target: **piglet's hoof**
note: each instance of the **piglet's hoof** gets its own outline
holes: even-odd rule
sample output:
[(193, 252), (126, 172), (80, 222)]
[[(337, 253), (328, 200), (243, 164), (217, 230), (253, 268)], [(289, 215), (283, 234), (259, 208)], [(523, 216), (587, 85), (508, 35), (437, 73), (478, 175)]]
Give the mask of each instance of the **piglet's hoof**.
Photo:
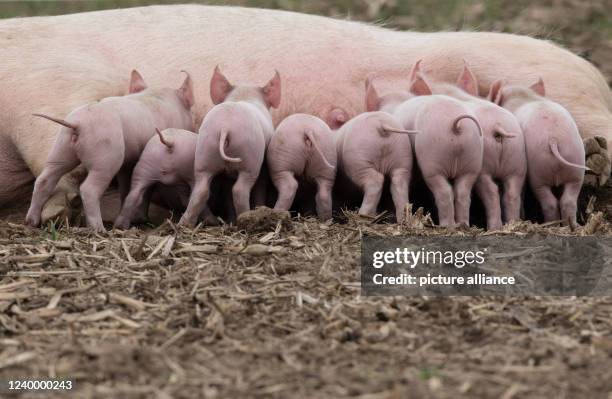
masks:
[(113, 228), (115, 229), (124, 230), (128, 230), (130, 227), (130, 222), (128, 219), (124, 218), (117, 218), (117, 219), (114, 223)]
[(202, 222), (204, 226), (218, 226), (222, 223), (214, 216), (215, 215), (209, 214), (202, 217)]
[(265, 207), (259, 207), (254, 210), (247, 211), (239, 215), (237, 219), (237, 227), (242, 230), (245, 230), (249, 232), (257, 232), (274, 230), (279, 222), (284, 226), (288, 225), (290, 221), (290, 214), (288, 211), (276, 210)]
[(611, 163), (607, 148), (607, 142), (605, 138), (601, 136), (595, 136), (583, 140), (585, 148), (586, 166), (592, 170), (586, 172), (584, 183), (596, 187), (605, 185), (610, 176), (611, 167)]
[(183, 215), (179, 221), (178, 224), (178, 226), (189, 228), (191, 228), (195, 227), (196, 224), (195, 221), (190, 218), (188, 218), (184, 213)]

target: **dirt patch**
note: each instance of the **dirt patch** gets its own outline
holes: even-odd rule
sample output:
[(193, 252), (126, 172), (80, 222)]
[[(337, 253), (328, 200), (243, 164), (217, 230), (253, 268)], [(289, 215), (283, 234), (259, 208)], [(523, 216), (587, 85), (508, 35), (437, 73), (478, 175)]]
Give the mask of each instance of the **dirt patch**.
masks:
[[(606, 298), (372, 298), (359, 296), (359, 259), (361, 235), (438, 235), (473, 236), (485, 233), (478, 228), (436, 229), (425, 215), (412, 217), (407, 225), (377, 224), (347, 212), (345, 224), (322, 224), (314, 219), (294, 219), (283, 227), (273, 226), (251, 235), (229, 226), (183, 231), (169, 222), (151, 231), (134, 230), (98, 235), (82, 229), (39, 230), (2, 222), (0, 229), (0, 317), (0, 379), (12, 376), (45, 377), (51, 375), (76, 379), (78, 392), (74, 397), (181, 398), (206, 397), (365, 397), (369, 398), (580, 397), (606, 398), (611, 391), (612, 300)], [(500, 240), (509, 235), (542, 234), (585, 234), (610, 235), (610, 225), (602, 219), (573, 233), (563, 226), (543, 227), (524, 222), (507, 227)]]
[(290, 212), (274, 210), (266, 207), (259, 207), (255, 209), (241, 214), (237, 219), (237, 228), (252, 233), (271, 230), (271, 229), (287, 227), (290, 223)]

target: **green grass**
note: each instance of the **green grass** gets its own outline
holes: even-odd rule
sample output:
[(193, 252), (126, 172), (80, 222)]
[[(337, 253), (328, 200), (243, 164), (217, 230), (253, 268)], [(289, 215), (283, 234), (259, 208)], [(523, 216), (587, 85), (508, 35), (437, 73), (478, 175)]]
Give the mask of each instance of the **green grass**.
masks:
[(5, 18), (46, 15), (55, 15), (105, 9), (131, 7), (160, 3), (181, 3), (180, 1), (130, 0), (97, 0), (75, 1), (44, 1), (37, 0), (33, 1), (4, 1), (0, 3), (0, 18)]
[(440, 370), (435, 367), (425, 366), (419, 370), (419, 377), (423, 380), (428, 380), (435, 377), (440, 377), (441, 375)]
[(58, 232), (56, 226), (56, 222), (52, 220), (48, 222), (48, 230), (52, 241), (56, 241), (58, 238)]
[(597, 12), (592, 15), (590, 19), (590, 24), (593, 29), (598, 31), (602, 34), (612, 38), (612, 12)]

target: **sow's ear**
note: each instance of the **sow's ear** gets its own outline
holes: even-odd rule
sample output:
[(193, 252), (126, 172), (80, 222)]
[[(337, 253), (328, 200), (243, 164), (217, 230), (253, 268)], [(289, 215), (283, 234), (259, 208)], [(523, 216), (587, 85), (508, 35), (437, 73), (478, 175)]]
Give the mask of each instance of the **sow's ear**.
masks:
[(490, 87), (487, 97), (488, 100), (500, 106), (503, 101), (502, 95), (502, 90), (501, 90), (505, 82), (501, 79), (494, 81)]
[(368, 77), (365, 82), (366, 96), (366, 112), (378, 111), (380, 108), (380, 98), (372, 82), (372, 78)]
[(540, 77), (536, 83), (531, 86), (529, 88), (537, 94), (544, 97), (545, 95), (545, 88), (544, 83), (542, 78)]
[(459, 87), (463, 90), (469, 94), (474, 96), (478, 96), (478, 84), (476, 79), (474, 75), (467, 64), (467, 63), (464, 59), (464, 67), (462, 72), (458, 80), (457, 85)]
[(211, 81), (210, 86), (210, 96), (212, 100), (215, 105), (223, 102), (227, 96), (233, 89), (233, 87), (226, 78), (221, 72), (218, 64), (215, 68)]
[(183, 70), (182, 72), (186, 74), (186, 77), (182, 85), (178, 90), (178, 94), (185, 106), (189, 109), (195, 104), (195, 100), (192, 80), (189, 73)]
[(281, 98), (281, 80), (279, 72), (275, 70), (275, 75), (262, 89), (265, 101), (268, 108), (278, 108), (280, 104)]
[(143, 78), (140, 73), (136, 70), (132, 70), (129, 88), (129, 94), (132, 94), (140, 92), (146, 89), (147, 87), (146, 83), (145, 83)]
[(410, 92), (418, 96), (431, 95), (432, 93), (431, 89), (420, 72), (419, 74), (418, 72), (415, 78), (410, 87)]

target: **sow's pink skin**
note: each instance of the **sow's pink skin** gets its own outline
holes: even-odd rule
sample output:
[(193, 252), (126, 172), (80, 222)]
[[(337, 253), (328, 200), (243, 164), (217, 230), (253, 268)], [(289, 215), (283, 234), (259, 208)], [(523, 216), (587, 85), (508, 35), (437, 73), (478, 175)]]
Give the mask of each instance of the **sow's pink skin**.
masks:
[(188, 206), (179, 223), (188, 226), (193, 226), (197, 223), (198, 215), (204, 210), (210, 194), (210, 184), (213, 177), (223, 172), (231, 176), (238, 176), (232, 189), (233, 203), (237, 215), (250, 210), (250, 193), (258, 178), (263, 164), (266, 149), (274, 130), (269, 109), (278, 107), (281, 99), (281, 81), (278, 72), (264, 87), (244, 86), (233, 86), (216, 67), (211, 81), (210, 94), (215, 105), (205, 117), (200, 128), (196, 146), (194, 167), (195, 177), (195, 184), (191, 194)]
[[(521, 129), (515, 116), (507, 110), (489, 101), (478, 97), (478, 83), (470, 68), (464, 62), (464, 69), (460, 75), (456, 85), (436, 82), (430, 85), (433, 94), (442, 94), (450, 96), (464, 102), (477, 117), (483, 132), (483, 166), (475, 185), (475, 189), (485, 208), (487, 219), (487, 229), (496, 230), (502, 228), (502, 206), (500, 206), (500, 194), (496, 181), (501, 183), (503, 187), (503, 219), (507, 222), (520, 219), (521, 195), (527, 171), (527, 164), (524, 137)], [(420, 72), (420, 61), (415, 64), (415, 71)]]
[(316, 205), (317, 213), (320, 219), (324, 221), (332, 218), (332, 188), (335, 180), (337, 155), (335, 149), (334, 139), (331, 131), (327, 124), (317, 117), (305, 114), (295, 114), (288, 117), (281, 122), (270, 142), (267, 152), (267, 163), (271, 178), (278, 192), (278, 198), (274, 209), (288, 210), (293, 203), (298, 186), (297, 176), (313, 182), (317, 184)]
[[(136, 218), (140, 209), (147, 209), (152, 186), (158, 183), (168, 186), (176, 186), (194, 188), (194, 163), (197, 135), (190, 131), (178, 129), (167, 129), (163, 131), (156, 130), (158, 135), (151, 138), (146, 145), (133, 171), (130, 191), (115, 222), (115, 227), (127, 229)], [(177, 189), (183, 207), (187, 206), (189, 196)], [(206, 206), (204, 213), (207, 223), (214, 223), (214, 218)]]
[[(479, 122), (472, 110), (463, 102), (445, 95), (432, 95), (431, 89), (421, 74), (417, 73), (410, 90), (416, 97), (390, 109), (405, 129), (413, 129), (419, 132), (414, 139), (414, 147), (416, 158), (424, 179), (434, 196), (439, 218), (439, 224), (443, 226), (452, 225), (456, 223), (469, 225), (469, 214), (471, 190), (481, 171), (483, 159), (483, 144), (482, 133)], [(448, 181), (452, 179), (453, 185)]]
[(137, 162), (142, 150), (157, 128), (164, 129), (171, 127), (193, 129), (193, 123), (190, 110), (194, 103), (194, 98), (191, 77), (187, 76), (179, 90), (169, 88), (159, 89), (148, 88), (138, 71), (132, 71), (128, 95), (120, 97), (109, 97), (75, 109), (63, 120), (44, 115), (36, 115), (62, 125), (44, 168), (36, 180), (31, 203), (26, 219), (26, 224), (36, 226), (40, 224), (42, 207), (50, 196), (58, 181), (63, 175), (82, 164), (88, 172), (87, 177), (80, 187), (80, 193), (88, 226), (97, 231), (104, 231), (100, 207), (100, 199), (112, 180), (117, 175), (121, 197), (125, 198), (129, 188), (129, 177), (133, 165)]
[[(576, 125), (570, 113), (561, 105), (546, 98), (544, 83), (541, 79), (530, 87), (514, 85), (505, 85), (500, 81), (494, 82), (490, 91), (490, 99), (515, 114), (525, 135), (529, 183), (541, 206), (546, 221), (562, 220), (573, 228), (577, 226), (576, 218), (578, 197), (583, 183), (585, 171), (585, 151)], [(562, 187), (563, 191), (559, 199), (553, 194), (552, 187)]]
[[(610, 173), (609, 154), (612, 150), (612, 130), (612, 94), (603, 75), (588, 61), (548, 41), (525, 36), (487, 32), (442, 32), (430, 33), (395, 31), (364, 23), (268, 9), (189, 5), (153, 6), (47, 17), (4, 19), (0, 21), (0, 93), (11, 93), (0, 97), (0, 207), (10, 209), (31, 196), (31, 180), (41, 173), (57, 133), (54, 125), (27, 117), (30, 113), (43, 111), (54, 116), (65, 116), (78, 104), (125, 93), (117, 62), (146, 66), (147, 78), (158, 87), (174, 78), (173, 71), (182, 68), (199, 72), (195, 91), (206, 90), (215, 64), (235, 65), (245, 81), (262, 82), (274, 67), (291, 83), (283, 93), (283, 105), (273, 113), (275, 124), (296, 111), (319, 116), (326, 122), (337, 107), (346, 110), (349, 118), (363, 111), (363, 80), (373, 72), (390, 87), (406, 86), (405, 68), (420, 58), (430, 61), (432, 68), (427, 74), (438, 81), (453, 82), (461, 71), (460, 58), (474, 59), (472, 68), (479, 80), (481, 93), (485, 95), (494, 79), (505, 77), (518, 84), (529, 85), (534, 74), (541, 74), (546, 80), (548, 98), (560, 103), (572, 113), (587, 146), (588, 165), (597, 173), (603, 186)], [(43, 217), (47, 219), (73, 211), (70, 201), (77, 193), (81, 175), (79, 168), (62, 178), (44, 208)], [(209, 96), (201, 96), (193, 109), (198, 125), (211, 106)], [(38, 35), (23, 32), (45, 31), (45, 40)], [(97, 45), (102, 42), (122, 44), (118, 46)], [(241, 28), (246, 26), (258, 26), (257, 31)], [(249, 54), (249, 62), (244, 62), (244, 54)], [(24, 76), (21, 80), (7, 77)], [(208, 40), (193, 40), (204, 36)], [(163, 24), (149, 23), (164, 20)]]
[[(381, 197), (385, 176), (390, 176), (390, 188), (396, 212), (396, 218), (399, 224), (403, 221), (405, 204), (409, 201), (409, 186), (412, 168), (412, 148), (409, 136), (418, 132), (404, 130), (399, 122), (388, 112), (375, 111), (360, 114), (341, 127), (336, 136), (336, 142), (339, 170), (345, 176), (365, 194), (358, 214), (374, 216)], [(369, 79), (366, 83), (366, 93), (370, 92), (369, 88), (371, 84)]]

